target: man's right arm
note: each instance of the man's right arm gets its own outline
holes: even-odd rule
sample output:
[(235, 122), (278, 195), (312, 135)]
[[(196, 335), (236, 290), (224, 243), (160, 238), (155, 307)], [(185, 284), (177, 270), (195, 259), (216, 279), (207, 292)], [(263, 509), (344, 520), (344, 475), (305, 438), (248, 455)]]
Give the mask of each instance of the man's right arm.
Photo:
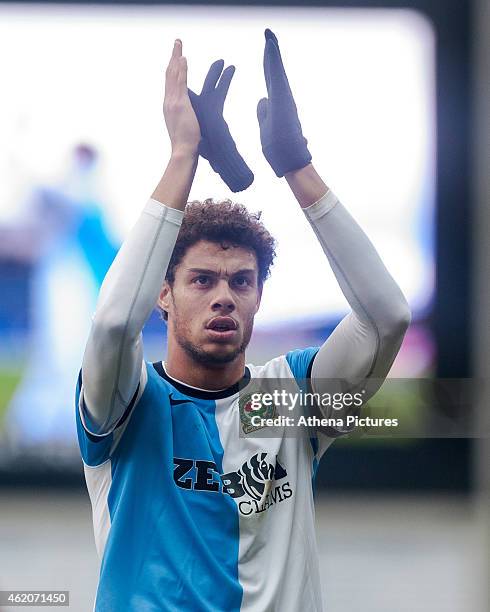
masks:
[(122, 245), (102, 284), (82, 364), (83, 412), (86, 428), (97, 436), (107, 434), (118, 424), (137, 392), (143, 365), (142, 329), (158, 299), (181, 224), (185, 207), (197, 166), (200, 129), (187, 94), (187, 66), (180, 41), (176, 42), (166, 74), (164, 113), (173, 152), (163, 176), (135, 225)]

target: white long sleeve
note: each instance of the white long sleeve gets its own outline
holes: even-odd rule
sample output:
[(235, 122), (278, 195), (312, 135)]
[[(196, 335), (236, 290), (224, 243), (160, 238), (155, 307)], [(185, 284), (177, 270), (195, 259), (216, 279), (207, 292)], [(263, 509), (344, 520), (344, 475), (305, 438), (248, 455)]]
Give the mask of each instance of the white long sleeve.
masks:
[(362, 386), (369, 380), (365, 401), (375, 393), (388, 373), (400, 347), (411, 317), (409, 306), (400, 289), (384, 265), (370, 240), (330, 189), (319, 201), (303, 209), (327, 257), (341, 289), (352, 310), (338, 325), (320, 349), (314, 360), (311, 373), (313, 390), (319, 390), (322, 379), (335, 379), (339, 381), (339, 388), (345, 392)]
[(149, 200), (136, 223), (119, 250), (102, 284), (82, 363), (83, 402), (90, 418), (90, 430), (96, 435), (104, 435), (112, 431), (130, 403), (138, 387), (143, 363), (142, 330), (156, 303), (163, 284), (168, 266), (183, 218), (183, 212), (166, 206), (154, 200)]

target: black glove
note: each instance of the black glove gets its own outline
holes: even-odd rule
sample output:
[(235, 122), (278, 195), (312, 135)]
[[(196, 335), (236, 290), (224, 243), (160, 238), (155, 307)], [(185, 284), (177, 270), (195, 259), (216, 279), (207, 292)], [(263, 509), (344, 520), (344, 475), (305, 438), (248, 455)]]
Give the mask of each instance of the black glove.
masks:
[(260, 129), (260, 136), (264, 155), (278, 177), (282, 177), (286, 173), (302, 168), (309, 164), (312, 158), (307, 146), (307, 140), (303, 137), (302, 130), (294, 100), (283, 64), (277, 39), (271, 30), (265, 29), (264, 69), (268, 98), (263, 98), (258, 102), (257, 113)]
[[(244, 190), (250, 186), (254, 179), (254, 175), (239, 153), (223, 115), (224, 102), (235, 70), (235, 66), (229, 66), (223, 71), (224, 62), (221, 58), (212, 64), (207, 75), (200, 95), (195, 94), (192, 90), (188, 90), (189, 97), (200, 126), (201, 136), (199, 147), (199, 154), (208, 160), (213, 170), (219, 174), (231, 191), (236, 192)], [(217, 86), (218, 78), (222, 75)]]

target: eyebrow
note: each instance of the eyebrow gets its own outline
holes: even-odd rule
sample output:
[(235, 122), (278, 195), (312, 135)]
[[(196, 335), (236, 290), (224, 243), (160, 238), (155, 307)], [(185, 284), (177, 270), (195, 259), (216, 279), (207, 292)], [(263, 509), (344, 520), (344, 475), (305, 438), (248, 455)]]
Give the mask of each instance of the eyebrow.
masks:
[[(188, 272), (203, 274), (207, 274), (215, 276), (219, 274), (214, 270), (198, 268), (190, 268), (189, 267)], [(247, 269), (242, 269), (235, 272), (231, 275), (234, 276), (240, 274), (245, 274), (249, 273), (253, 274), (257, 271), (255, 269), (245, 268)]]

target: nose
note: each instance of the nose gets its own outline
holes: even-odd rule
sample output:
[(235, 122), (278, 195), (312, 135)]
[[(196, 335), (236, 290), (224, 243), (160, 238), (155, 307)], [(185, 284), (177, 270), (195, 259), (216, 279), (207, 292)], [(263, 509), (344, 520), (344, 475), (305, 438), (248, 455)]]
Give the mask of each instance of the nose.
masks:
[(230, 313), (234, 311), (236, 307), (234, 299), (228, 283), (227, 281), (223, 279), (217, 285), (216, 292), (213, 297), (212, 310), (215, 311)]

